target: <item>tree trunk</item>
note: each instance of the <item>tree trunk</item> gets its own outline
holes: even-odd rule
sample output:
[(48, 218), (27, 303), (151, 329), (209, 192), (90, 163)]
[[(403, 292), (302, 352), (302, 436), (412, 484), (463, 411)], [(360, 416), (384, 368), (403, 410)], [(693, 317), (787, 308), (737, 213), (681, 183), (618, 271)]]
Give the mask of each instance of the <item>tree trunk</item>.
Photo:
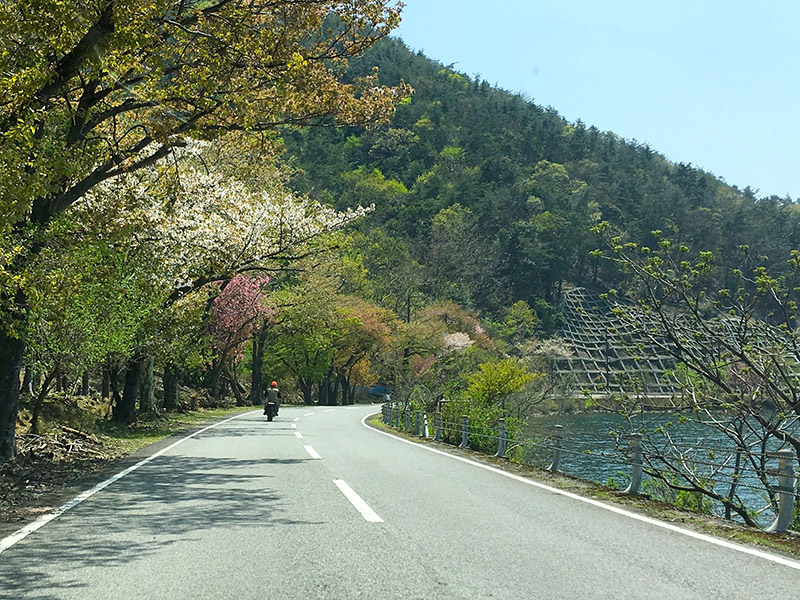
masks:
[(222, 377), (223, 358), (221, 358), (212, 362), (211, 375), (211, 396), (218, 405), (221, 403), (223, 394)]
[(20, 394), (27, 394), (32, 395), (33, 369), (29, 366), (25, 368), (23, 378), (22, 384), (20, 390)]
[(85, 370), (82, 375), (81, 384), (81, 396), (87, 396), (90, 394), (89, 375), (89, 371)]
[(329, 405), (335, 406), (339, 404), (339, 390), (338, 381), (332, 372), (331, 373), (327, 380), (327, 384), (329, 385), (328, 394)]
[(318, 391), (318, 405), (322, 406), (327, 405), (327, 387), (322, 380), (317, 385)]
[(49, 373), (45, 378), (38, 393), (32, 412), (31, 422), (29, 432), (33, 434), (39, 434), (38, 425), (38, 421), (41, 409), (43, 405), (51, 384), (56, 375), (55, 369)]
[(338, 378), (338, 383), (341, 387), (342, 405), (352, 404), (351, 400), (350, 387), (349, 382), (347, 378), (344, 374), (340, 374)]
[(102, 375), (101, 396), (103, 400), (107, 400), (110, 396), (111, 382), (111, 370), (107, 364), (103, 366)]
[(15, 455), (15, 430), (19, 405), (20, 375), (25, 353), (25, 345), (22, 340), (8, 335), (3, 327), (0, 327), (0, 462), (10, 461)]
[(139, 413), (155, 416), (159, 415), (156, 404), (155, 393), (154, 370), (154, 357), (150, 356), (142, 360), (142, 368), (141, 385), (139, 397)]
[(302, 392), (305, 405), (313, 405), (312, 392), (312, 383), (301, 378), (298, 378), (298, 384)]
[(110, 396), (111, 400), (111, 406), (114, 407), (119, 406), (122, 402), (122, 397), (119, 388), (119, 382), (120, 368), (115, 366), (109, 366), (109, 383), (111, 392)]
[(236, 399), (237, 406), (245, 406), (247, 402), (242, 393), (242, 390), (238, 381), (232, 369), (227, 362), (224, 365), (225, 374), (229, 381), (232, 390)]
[(134, 422), (136, 418), (136, 401), (141, 385), (142, 359), (138, 357), (135, 357), (130, 360), (125, 373), (125, 381), (122, 395), (115, 405), (113, 415), (113, 420), (120, 423), (129, 424)]
[(61, 367), (56, 367), (55, 372), (56, 372), (55, 377), (55, 391), (60, 393), (64, 391), (64, 377), (60, 368)]
[(262, 402), (262, 376), (263, 363), (266, 339), (268, 331), (268, 324), (265, 320), (261, 327), (255, 329), (253, 335), (252, 367), (250, 401), (252, 405), (260, 405)]
[(165, 411), (174, 411), (178, 408), (179, 402), (179, 372), (177, 366), (172, 363), (166, 363), (164, 370), (163, 382), (164, 394), (164, 401), (163, 406)]

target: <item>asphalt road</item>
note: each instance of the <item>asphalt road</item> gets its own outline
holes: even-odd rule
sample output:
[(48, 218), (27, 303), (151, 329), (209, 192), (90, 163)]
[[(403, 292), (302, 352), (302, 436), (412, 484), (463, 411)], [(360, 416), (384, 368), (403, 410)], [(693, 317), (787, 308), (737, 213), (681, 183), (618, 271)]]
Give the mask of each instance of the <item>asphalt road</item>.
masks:
[(800, 569), (697, 539), (440, 454), (368, 429), (360, 421), (379, 407), (283, 408), (277, 420), (268, 424), (259, 413), (248, 413), (221, 424), (175, 446), (105, 488), (0, 553), (0, 599), (302, 599), (649, 598), (711, 599), (716, 598), (796, 598), (800, 592)]

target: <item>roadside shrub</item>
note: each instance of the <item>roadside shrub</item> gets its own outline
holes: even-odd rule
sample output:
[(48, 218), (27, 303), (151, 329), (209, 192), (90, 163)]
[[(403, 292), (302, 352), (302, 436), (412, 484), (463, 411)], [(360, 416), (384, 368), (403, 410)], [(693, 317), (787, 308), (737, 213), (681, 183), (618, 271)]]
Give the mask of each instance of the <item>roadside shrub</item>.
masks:
[[(495, 454), (498, 449), (498, 441), (496, 437), (499, 433), (497, 422), (503, 415), (502, 408), (481, 401), (459, 400), (453, 400), (445, 404), (442, 410), (443, 431), (442, 436), (443, 441), (456, 445), (460, 444), (462, 437), (461, 428), (462, 416), (467, 415), (469, 424), (469, 434), (468, 447), (473, 450), (489, 454)], [(521, 430), (518, 419), (513, 418), (506, 418), (506, 435), (508, 439), (517, 439)]]

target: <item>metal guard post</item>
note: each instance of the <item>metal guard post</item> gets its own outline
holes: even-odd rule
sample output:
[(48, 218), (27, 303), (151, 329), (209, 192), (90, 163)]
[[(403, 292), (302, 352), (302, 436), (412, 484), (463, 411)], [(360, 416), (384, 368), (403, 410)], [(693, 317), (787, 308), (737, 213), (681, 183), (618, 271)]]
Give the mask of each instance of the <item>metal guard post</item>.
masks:
[(779, 511), (775, 521), (765, 530), (768, 532), (783, 533), (787, 531), (793, 519), (794, 511), (795, 482), (793, 464), (794, 459), (793, 452), (788, 449), (784, 449), (777, 452), (778, 457), (779, 507)]
[(506, 450), (507, 439), (506, 438), (506, 427), (504, 418), (499, 418), (497, 424), (498, 422), (498, 450), (495, 456), (499, 458), (504, 457)]
[(629, 437), (631, 443), (629, 449), (629, 457), (631, 461), (632, 470), (631, 480), (629, 486), (622, 492), (628, 494), (635, 495), (639, 493), (642, 477), (643, 456), (642, 455), (642, 434), (631, 434)]
[(462, 440), (458, 448), (467, 448), (468, 444), (469, 429), (469, 425), (468, 416), (464, 415), (461, 417), (462, 421)]
[(552, 463), (546, 469), (552, 472), (558, 472), (560, 467), (561, 453), (561, 447), (563, 436), (563, 426), (559, 425), (555, 425), (551, 428), (553, 429), (552, 438), (554, 445), (554, 449)]

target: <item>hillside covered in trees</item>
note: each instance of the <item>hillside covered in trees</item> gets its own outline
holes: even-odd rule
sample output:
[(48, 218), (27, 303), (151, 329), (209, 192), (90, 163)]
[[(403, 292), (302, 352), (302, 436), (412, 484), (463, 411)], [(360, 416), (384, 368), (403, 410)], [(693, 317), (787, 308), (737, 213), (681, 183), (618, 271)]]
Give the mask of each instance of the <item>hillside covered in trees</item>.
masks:
[(781, 261), (798, 242), (800, 211), (790, 198), (760, 197), (750, 188), (741, 190), (692, 165), (669, 162), (653, 148), (579, 122), (568, 123), (556, 111), (464, 75), (408, 49), (401, 40), (386, 38), (351, 65), (350, 78), (366, 76), (376, 64), (382, 84), (396, 85), (405, 80), (416, 92), (401, 104), (392, 122), (373, 129), (320, 127), (286, 132), (286, 161), (298, 170), (292, 183), (295, 189), (339, 208), (374, 204), (376, 210), (358, 225), (370, 278), (376, 282), (376, 299), (400, 312), (426, 300), (449, 300), (494, 316), (521, 299), (534, 307), (545, 330), (554, 330), (554, 314), (564, 283), (604, 290), (621, 285), (618, 274), (603, 261), (589, 254), (599, 243), (590, 228), (603, 220), (625, 233), (625, 238), (640, 245), (655, 246), (654, 229), (695, 250), (711, 250), (722, 266), (737, 265), (741, 245), (747, 245), (751, 254)]

